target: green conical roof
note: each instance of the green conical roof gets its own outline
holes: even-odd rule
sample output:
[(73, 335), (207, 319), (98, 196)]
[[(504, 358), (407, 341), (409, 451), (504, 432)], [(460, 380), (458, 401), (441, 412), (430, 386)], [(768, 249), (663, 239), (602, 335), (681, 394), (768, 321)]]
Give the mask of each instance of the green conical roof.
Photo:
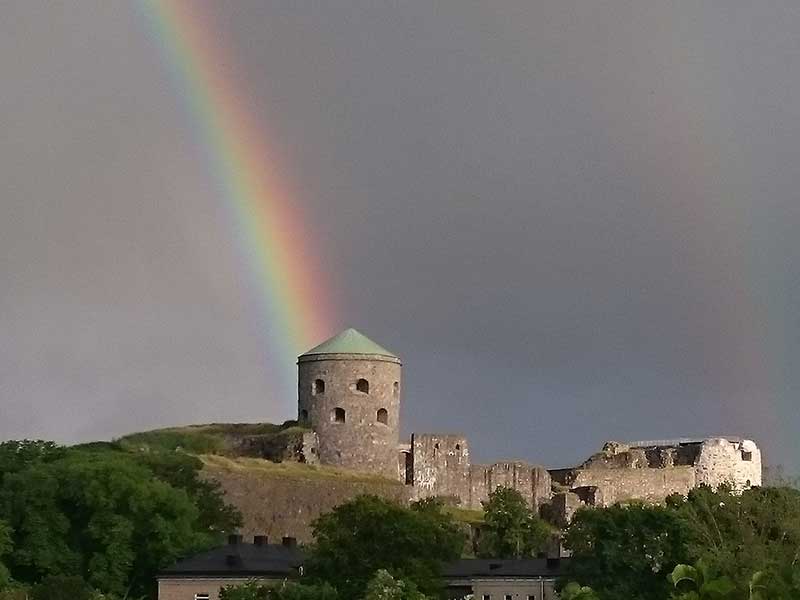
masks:
[(399, 358), (392, 353), (371, 340), (353, 328), (348, 328), (319, 345), (306, 352), (302, 356), (307, 356), (323, 354), (359, 354), (380, 355), (395, 358)]

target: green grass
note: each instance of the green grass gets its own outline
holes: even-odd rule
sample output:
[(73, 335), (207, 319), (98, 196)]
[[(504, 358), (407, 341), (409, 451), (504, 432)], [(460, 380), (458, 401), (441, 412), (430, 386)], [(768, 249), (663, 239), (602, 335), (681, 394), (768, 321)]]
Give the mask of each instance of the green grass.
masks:
[(198, 457), (210, 470), (221, 470), (232, 472), (245, 473), (252, 476), (268, 478), (300, 479), (313, 480), (330, 479), (340, 481), (379, 483), (400, 486), (402, 482), (367, 473), (361, 473), (327, 466), (313, 465), (291, 461), (276, 463), (263, 459), (244, 457), (230, 457), (211, 454), (206, 454)]
[(444, 511), (452, 516), (454, 520), (471, 525), (478, 525), (484, 523), (484, 512), (480, 510), (462, 508), (449, 506), (445, 506)]
[(307, 431), (297, 425), (295, 421), (288, 421), (280, 425), (269, 423), (216, 423), (168, 428), (130, 434), (116, 441), (123, 449), (138, 451), (182, 451), (193, 454), (229, 454), (233, 440), (240, 437), (261, 436), (282, 439)]

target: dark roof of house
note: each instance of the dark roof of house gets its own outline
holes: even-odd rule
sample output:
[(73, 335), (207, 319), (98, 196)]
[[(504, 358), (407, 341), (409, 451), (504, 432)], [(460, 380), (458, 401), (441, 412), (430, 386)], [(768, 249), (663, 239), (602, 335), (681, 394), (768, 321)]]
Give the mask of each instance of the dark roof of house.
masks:
[(564, 573), (570, 559), (566, 558), (556, 559), (536, 558), (538, 559), (461, 559), (445, 566), (442, 573), (444, 578), (449, 580), (457, 579), (493, 577), (506, 578), (553, 578), (558, 577)]
[(203, 576), (294, 576), (303, 562), (303, 553), (299, 548), (275, 544), (266, 544), (260, 545), (241, 542), (234, 544), (229, 544), (181, 560), (158, 574), (159, 578)]

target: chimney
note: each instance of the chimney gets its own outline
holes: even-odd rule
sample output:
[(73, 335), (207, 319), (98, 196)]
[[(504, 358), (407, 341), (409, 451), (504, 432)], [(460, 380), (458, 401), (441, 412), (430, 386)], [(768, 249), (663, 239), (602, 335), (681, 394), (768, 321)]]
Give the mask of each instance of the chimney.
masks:
[(268, 543), (268, 536), (266, 535), (255, 535), (253, 539), (253, 542), (255, 546), (266, 546)]
[(297, 541), (295, 537), (284, 536), (282, 539), (282, 544), (284, 547), (291, 548), (295, 548), (297, 545)]
[(230, 534), (228, 537), (228, 544), (231, 545), (239, 545), (242, 541), (242, 535), (238, 534)]

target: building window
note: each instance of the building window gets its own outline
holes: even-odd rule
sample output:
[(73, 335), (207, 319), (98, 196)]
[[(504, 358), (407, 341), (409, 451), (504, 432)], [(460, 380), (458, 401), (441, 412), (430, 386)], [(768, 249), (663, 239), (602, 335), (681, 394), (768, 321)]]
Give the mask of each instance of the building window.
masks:
[(316, 379), (313, 384), (312, 393), (314, 395), (325, 394), (325, 384), (324, 380), (320, 379)]
[(455, 446), (455, 450), (458, 452), (460, 452), (461, 448), (460, 444), (456, 444)]
[(505, 600), (513, 600), (513, 598), (511, 594), (506, 594), (505, 596)]
[(300, 411), (300, 419), (301, 423), (306, 423), (308, 420), (309, 415), (308, 410), (304, 409)]
[(395, 381), (393, 384), (393, 392), (394, 396), (398, 396), (399, 394), (399, 382)]
[(337, 423), (345, 423), (346, 419), (346, 414), (344, 409), (339, 407), (335, 407), (331, 413), (331, 421)]
[(377, 421), (385, 425), (388, 425), (388, 413), (386, 409), (382, 408), (377, 411), (376, 416)]
[(527, 600), (536, 600), (535, 595), (534, 595), (531, 594), (527, 596)]
[(194, 600), (209, 600), (210, 596), (209, 597), (209, 593), (197, 593), (195, 594), (194, 595)]
[(483, 594), (482, 599), (483, 600), (491, 600), (491, 595), (489, 594)]
[(748, 462), (752, 461), (752, 452), (744, 451), (742, 451), (742, 460)]
[(366, 379), (359, 379), (356, 383), (356, 390), (362, 393), (369, 394), (369, 383)]

